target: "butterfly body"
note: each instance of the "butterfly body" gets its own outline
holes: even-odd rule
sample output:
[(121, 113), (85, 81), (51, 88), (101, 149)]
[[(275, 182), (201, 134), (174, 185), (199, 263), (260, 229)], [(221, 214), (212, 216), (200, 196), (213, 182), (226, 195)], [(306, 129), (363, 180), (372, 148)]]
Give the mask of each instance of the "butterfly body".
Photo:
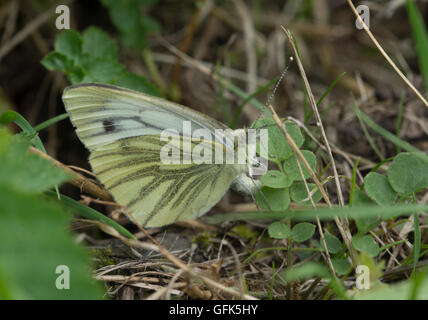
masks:
[[(236, 162), (237, 147), (233, 135), (243, 135), (242, 131), (234, 132), (222, 123), (193, 110), (162, 99), (118, 87), (101, 84), (84, 84), (65, 88), (63, 96), (64, 104), (79, 137), (91, 153), (89, 160), (95, 174), (119, 204), (126, 206), (139, 223), (147, 227), (156, 227), (166, 225), (179, 220), (195, 219), (210, 210), (223, 196), (237, 178), (248, 174), (248, 165)], [(213, 153), (209, 155), (213, 160), (225, 159), (225, 155), (214, 159), (215, 151), (229, 151), (234, 156), (230, 164), (215, 160), (210, 163), (199, 162), (191, 158), (198, 154), (201, 144), (205, 151), (212, 148)], [(202, 130), (210, 134), (214, 139), (201, 138), (193, 141), (191, 136)], [(164, 149), (168, 147), (171, 151), (172, 159), (178, 161), (166, 163), (162, 157)], [(173, 139), (161, 139), (166, 130), (173, 135)], [(192, 159), (187, 162), (182, 159)]]

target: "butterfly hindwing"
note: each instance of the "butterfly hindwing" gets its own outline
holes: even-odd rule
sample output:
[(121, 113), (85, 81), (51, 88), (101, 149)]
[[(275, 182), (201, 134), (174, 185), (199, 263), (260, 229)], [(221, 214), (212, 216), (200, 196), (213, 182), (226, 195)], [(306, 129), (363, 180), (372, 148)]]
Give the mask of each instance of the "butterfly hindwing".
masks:
[(219, 201), (239, 172), (236, 166), (217, 164), (163, 164), (160, 160), (160, 150), (163, 144), (159, 142), (159, 136), (147, 135), (146, 136), (126, 138), (106, 145), (96, 150), (91, 154), (90, 159), (94, 173), (112, 194), (117, 202), (126, 206), (130, 211), (134, 213), (137, 220), (147, 227), (161, 226), (179, 220), (195, 219), (206, 212)]

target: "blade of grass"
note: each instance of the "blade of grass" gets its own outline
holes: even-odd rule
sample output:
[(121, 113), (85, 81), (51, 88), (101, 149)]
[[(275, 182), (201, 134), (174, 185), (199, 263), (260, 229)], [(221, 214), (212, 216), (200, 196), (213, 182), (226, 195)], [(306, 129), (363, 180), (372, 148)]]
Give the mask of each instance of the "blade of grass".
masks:
[(235, 112), (233, 116), (233, 118), (232, 122), (230, 126), (232, 129), (235, 129), (237, 125), (240, 115), (245, 105), (258, 95), (263, 92), (268, 90), (278, 79), (279, 78), (274, 78), (274, 79), (270, 81), (265, 85), (261, 86), (253, 93), (247, 96), (242, 102)]
[(356, 182), (356, 173), (358, 169), (358, 165), (360, 160), (360, 158), (358, 158), (355, 163), (353, 169), (351, 185), (350, 194), (349, 203), (352, 207), (353, 201), (355, 188)]
[(421, 249), (421, 236), (419, 218), (418, 212), (415, 212), (414, 215), (414, 253), (413, 270), (413, 274), (416, 275), (416, 270), (417, 262), (419, 261), (419, 257)]
[[(414, 258), (413, 251), (414, 250), (412, 250), (408, 257), (402, 262), (401, 266), (403, 266), (403, 267), (413, 263)], [(426, 254), (428, 254), (428, 249), (426, 249), (420, 253), (418, 259), (420, 259)], [(423, 245), (422, 248), (425, 248)]]
[(226, 123), (230, 126), (232, 122), (230, 118), (230, 112), (229, 112), (227, 103), (225, 97), (225, 88), (222, 81), (221, 80), (223, 79), (221, 73), (219, 72), (220, 68), (220, 64), (216, 64), (217, 82), (217, 83), (219, 90), (220, 99), (220, 103), (222, 107), (223, 115), (224, 118)]
[(424, 21), (414, 1), (408, 0), (406, 2), (407, 11), (409, 18), (413, 35), (415, 42), (416, 46), (415, 46), (418, 57), (420, 69), (421, 73), (423, 77), (425, 86), (425, 90), (428, 91), (428, 58), (427, 54), (428, 50), (428, 37)]
[[(244, 91), (230, 82), (223, 80), (223, 85), (234, 93), (242, 99), (246, 99), (249, 95)], [(270, 116), (270, 112), (267, 107), (256, 99), (252, 97), (248, 102), (258, 109), (258, 110), (266, 115)]]
[(64, 113), (62, 114), (47, 120), (41, 123), (34, 127), (34, 130), (38, 132), (52, 125), (69, 117), (68, 113)]
[(273, 289), (275, 281), (275, 263), (276, 262), (272, 261), (272, 274), (270, 286), (269, 295), (269, 300), (272, 300), (273, 298)]
[[(376, 145), (367, 129), (367, 128), (365, 124), (361, 118), (359, 113), (356, 113), (357, 116), (364, 134), (367, 140), (371, 147), (374, 151), (380, 160), (383, 161), (385, 158)], [(354, 100), (354, 105), (355, 109), (359, 109), (355, 101)]]
[(69, 210), (82, 216), (88, 219), (102, 222), (111, 227), (124, 236), (131, 239), (136, 239), (135, 236), (126, 229), (119, 224), (113, 220), (95, 210), (76, 201), (64, 195), (61, 195), (61, 200), (57, 200), (54, 193), (49, 191), (45, 194), (54, 200), (58, 201), (65, 207)]
[[(403, 114), (404, 101), (405, 97), (405, 92), (406, 91), (402, 90), (400, 95), (400, 99), (398, 107), (397, 121), (396, 128), (396, 136), (399, 137), (400, 137), (401, 128), (402, 124)], [(401, 148), (397, 146), (396, 147), (397, 154), (401, 152)]]
[(354, 111), (362, 120), (368, 126), (386, 139), (393, 143), (395, 145), (409, 152), (413, 152), (417, 153), (426, 157), (426, 155), (419, 150), (408, 143), (399, 138), (398, 137), (387, 130), (380, 126), (375, 122), (367, 115), (364, 112), (357, 108), (358, 109), (354, 109)]
[(226, 221), (251, 220), (279, 220), (287, 218), (298, 221), (311, 220), (316, 220), (317, 216), (322, 220), (331, 220), (338, 216), (352, 218), (356, 218), (375, 217), (380, 216), (384, 219), (388, 219), (402, 215), (410, 215), (415, 213), (413, 212), (422, 212), (428, 210), (428, 205), (416, 204), (394, 204), (396, 205), (389, 206), (367, 205), (355, 207), (342, 207), (320, 208), (313, 210), (308, 209), (291, 211), (293, 210), (286, 210), (281, 212), (269, 211), (261, 211), (220, 214), (206, 216), (202, 218), (205, 223), (212, 224), (218, 224)]
[[(347, 72), (343, 72), (337, 77), (336, 78), (330, 85), (319, 99), (317, 102), (317, 106), (319, 106), (324, 99), (336, 85), (339, 81), (346, 73)], [(305, 118), (304, 124), (305, 123), (307, 123), (313, 114), (313, 110), (311, 110), (311, 111)]]
[(9, 110), (5, 112), (0, 116), (0, 123), (6, 124), (6, 125), (13, 121), (15, 123), (21, 128), (23, 133), (30, 137), (31, 137), (33, 143), (35, 147), (45, 153), (46, 153), (46, 151), (43, 145), (43, 144), (37, 134), (37, 132), (27, 121), (27, 120), (18, 113), (12, 110)]

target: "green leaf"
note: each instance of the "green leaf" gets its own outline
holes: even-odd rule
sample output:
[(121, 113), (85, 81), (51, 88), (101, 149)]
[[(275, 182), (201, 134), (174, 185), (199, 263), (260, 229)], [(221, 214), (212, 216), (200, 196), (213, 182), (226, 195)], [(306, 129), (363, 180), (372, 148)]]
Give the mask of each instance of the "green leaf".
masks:
[(160, 28), (157, 22), (146, 15), (141, 9), (142, 6), (150, 6), (153, 1), (123, 0), (101, 0), (103, 5), (108, 8), (111, 19), (113, 23), (120, 32), (123, 43), (127, 46), (142, 50), (146, 45), (146, 35), (149, 33), (157, 32)]
[[(260, 146), (266, 149), (270, 159), (279, 160), (284, 160), (292, 156), (293, 152), (291, 148), (287, 142), (282, 132), (278, 127), (272, 118), (265, 117), (267, 118), (261, 118), (257, 120), (253, 123), (252, 128), (259, 129), (268, 129), (268, 146)], [(287, 131), (294, 141), (298, 147), (302, 146), (304, 139), (299, 127), (295, 123), (288, 121), (285, 122), (285, 127)]]
[(354, 192), (354, 200), (353, 205), (354, 207), (359, 206), (370, 205), (374, 205), (375, 203), (365, 192), (359, 189), (355, 189)]
[(334, 258), (330, 260), (336, 273), (340, 276), (346, 275), (350, 270), (351, 268), (351, 264), (346, 259)]
[(266, 173), (260, 177), (261, 182), (266, 186), (273, 188), (285, 188), (290, 186), (292, 182), (292, 181), (289, 176), (284, 174), (281, 172), (277, 170), (271, 170)]
[(82, 39), (79, 33), (72, 30), (68, 30), (63, 32), (56, 37), (55, 44), (55, 51), (62, 54), (68, 58), (78, 61), (82, 51)]
[(259, 207), (275, 211), (282, 211), (288, 208), (290, 203), (289, 190), (288, 188), (279, 188), (262, 187), (260, 191), (256, 194), (255, 198), (257, 203)]
[[(310, 200), (305, 186), (304, 182), (294, 182), (291, 187), (290, 190), (291, 199), (296, 202), (302, 205), (309, 206), (313, 205), (312, 204)], [(318, 189), (316, 185), (311, 183), (306, 184), (308, 185), (309, 190), (312, 194), (312, 200), (316, 203), (320, 201), (322, 197), (322, 196)]]
[(68, 68), (69, 62), (66, 56), (58, 52), (54, 51), (45, 56), (41, 61), (42, 65), (47, 69), (51, 71), (64, 71)]
[(312, 262), (308, 262), (303, 265), (279, 272), (277, 278), (285, 283), (297, 280), (302, 280), (315, 277), (326, 278), (331, 278), (331, 274), (326, 266), (318, 263)]
[(72, 199), (64, 195), (61, 195), (61, 199), (59, 201), (56, 194), (49, 191), (45, 194), (53, 201), (58, 202), (71, 212), (78, 214), (83, 217), (92, 220), (99, 221), (106, 224), (110, 226), (123, 235), (131, 239), (135, 240), (135, 236), (126, 229), (119, 224), (113, 220), (95, 210)]
[(380, 251), (379, 245), (376, 243), (370, 235), (356, 235), (352, 237), (352, 243), (355, 248), (360, 251), (366, 252), (369, 256), (374, 257), (378, 255)]
[(32, 154), (29, 151), (30, 142), (22, 137), (16, 135), (12, 137), (5, 132), (0, 132), (0, 185), (5, 185), (18, 191), (30, 193), (42, 192), (69, 179), (70, 175), (58, 167), (54, 167), (48, 160), (44, 159), (38, 155)]
[[(297, 155), (294, 156), (294, 155), (284, 161), (284, 171), (288, 174), (289, 174), (292, 180), (295, 181), (299, 181), (303, 180), (300, 174), (296, 159)], [(302, 150), (302, 153), (304, 157), (308, 162), (313, 171), (315, 172), (316, 168), (316, 158), (315, 154), (310, 151), (306, 150)], [(309, 178), (310, 174), (306, 167), (304, 165), (301, 159), (299, 157), (299, 162), (303, 172), (304, 176), (305, 179)]]
[[(73, 84), (84, 82), (97, 82), (114, 84), (156, 96), (161, 96), (160, 92), (147, 80), (143, 77), (126, 71), (125, 67), (118, 61), (117, 46), (106, 33), (96, 27), (89, 27), (80, 35), (74, 31), (64, 32), (57, 36), (56, 45), (56, 51), (49, 53), (41, 62), (47, 69), (64, 72)], [(138, 14), (138, 11), (132, 14)], [(142, 35), (135, 35), (139, 37)]]
[[(354, 299), (359, 300), (409, 300), (409, 298), (412, 298), (422, 300), (428, 300), (428, 272), (424, 271), (417, 277), (411, 277), (409, 280), (394, 284), (388, 285), (383, 284), (373, 289), (368, 291), (364, 290), (356, 292)], [(417, 296), (411, 297), (412, 291), (415, 285), (415, 282), (418, 282), (418, 289)]]
[(392, 205), (395, 201), (397, 197), (397, 193), (393, 190), (386, 176), (374, 172), (370, 172), (364, 179), (364, 187), (368, 195), (380, 205)]
[(114, 82), (114, 84), (120, 86), (148, 94), (159, 97), (162, 97), (162, 95), (158, 89), (150, 83), (147, 79), (142, 76), (136, 74), (128, 73), (130, 72), (125, 72), (119, 79)]
[[(90, 260), (84, 250), (74, 242), (67, 232), (69, 216), (54, 205), (46, 203), (35, 195), (24, 194), (0, 183), (0, 287), (0, 299), (102, 299), (102, 288), (95, 284), (90, 275)], [(59, 266), (66, 266), (70, 273), (70, 287), (66, 290), (57, 290), (56, 283), (63, 272), (56, 273)], [(34, 179), (41, 179), (40, 175)], [(29, 168), (23, 168), (24, 172)]]
[(56, 71), (63, 72), (69, 77), (72, 84), (80, 83), (85, 74), (84, 70), (81, 65), (76, 65), (73, 60), (66, 56), (61, 53), (55, 51), (50, 53), (43, 58), (41, 62), (43, 66), (45, 66), (48, 70), (52, 71)]
[(415, 153), (399, 153), (394, 159), (388, 170), (388, 179), (393, 189), (398, 193), (406, 195), (428, 186), (428, 161), (423, 157)]
[(426, 157), (422, 152), (405, 141), (399, 138), (394, 134), (393, 134), (379, 125), (357, 107), (354, 110), (354, 111), (362, 121), (372, 129), (386, 139), (392, 142), (396, 146), (404, 150), (411, 152), (419, 153), (421, 156)]
[(302, 242), (307, 240), (311, 238), (313, 235), (315, 231), (315, 225), (310, 223), (304, 222), (303, 223), (299, 223), (294, 226), (291, 231), (291, 236), (294, 241), (298, 242)]
[[(364, 216), (358, 217), (358, 216), (354, 218), (358, 229), (361, 234), (367, 233), (370, 230), (380, 223), (381, 220), (378, 214), (371, 216)], [(353, 207), (363, 206), (370, 205), (374, 203), (364, 192), (358, 189), (354, 189), (354, 196)]]
[(419, 60), (419, 65), (421, 73), (424, 79), (425, 86), (425, 90), (428, 90), (428, 59), (427, 55), (428, 49), (428, 36), (423, 17), (419, 11), (417, 6), (414, 1), (410, 0), (406, 1), (407, 6), (407, 10), (412, 29), (413, 37), (415, 41), (415, 47)]
[(271, 238), (278, 239), (285, 239), (289, 237), (290, 235), (290, 230), (288, 227), (288, 226), (281, 222), (277, 221), (278, 222), (274, 222), (269, 226), (268, 231), (269, 234)]
[(82, 34), (82, 53), (95, 57), (99, 57), (106, 60), (117, 60), (117, 46), (110, 38), (107, 34), (97, 27), (91, 26), (86, 29)]
[(87, 74), (83, 80), (83, 82), (95, 82), (112, 83), (114, 80), (119, 78), (124, 70), (124, 66), (116, 61), (114, 60), (109, 60), (102, 58), (91, 60), (85, 62), (85, 67), (87, 71)]
[(338, 238), (331, 234), (327, 232), (324, 235), (327, 247), (329, 253), (335, 254), (339, 252), (342, 247), (342, 244)]

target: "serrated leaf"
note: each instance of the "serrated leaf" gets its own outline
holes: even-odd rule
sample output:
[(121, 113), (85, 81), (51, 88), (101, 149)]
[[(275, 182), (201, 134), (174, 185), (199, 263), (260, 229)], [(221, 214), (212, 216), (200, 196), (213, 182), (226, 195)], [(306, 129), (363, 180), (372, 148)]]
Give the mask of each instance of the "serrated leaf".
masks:
[(82, 34), (82, 53), (96, 57), (101, 57), (107, 60), (117, 60), (117, 46), (110, 38), (107, 34), (97, 27), (91, 26), (86, 29)]
[(101, 0), (103, 5), (108, 8), (111, 19), (113, 23), (120, 32), (121, 34), (121, 41), (128, 46), (138, 49), (143, 49), (146, 45), (146, 33), (155, 32), (159, 30), (159, 24), (154, 20), (148, 17), (141, 11), (141, 6), (149, 6), (152, 4), (148, 1), (128, 0)]
[(364, 179), (364, 188), (369, 196), (374, 200), (380, 205), (392, 205), (395, 201), (397, 197), (397, 193), (393, 190), (386, 176), (374, 172), (370, 172)]
[[(294, 155), (284, 161), (284, 171), (288, 174), (289, 174), (292, 180), (295, 181), (299, 181), (303, 180), (300, 174), (296, 159), (297, 155), (295, 157)], [(316, 168), (316, 157), (314, 153), (310, 151), (306, 150), (301, 150), (302, 153), (304, 157), (307, 161), (314, 172), (315, 172)], [(310, 177), (310, 173), (304, 165), (301, 159), (299, 157), (299, 162), (302, 169), (304, 175), (304, 179), (306, 179)]]
[(290, 186), (292, 182), (292, 181), (289, 176), (284, 174), (281, 172), (277, 170), (269, 170), (269, 171), (260, 177), (261, 182), (266, 186), (273, 188), (285, 188)]
[(428, 162), (426, 158), (414, 153), (401, 153), (396, 156), (388, 169), (388, 179), (393, 189), (398, 193), (406, 195), (428, 186)]
[(370, 235), (356, 235), (352, 237), (352, 243), (353, 245), (357, 250), (362, 251), (368, 254), (369, 256), (374, 257), (378, 255), (380, 251), (379, 245), (376, 243)]
[(115, 79), (119, 78), (124, 70), (124, 66), (116, 61), (114, 60), (110, 60), (102, 58), (98, 58), (85, 63), (85, 67), (87, 71), (87, 74), (82, 82), (97, 82), (110, 83), (114, 81)]
[(81, 54), (82, 48), (82, 39), (79, 33), (72, 30), (68, 30), (63, 32), (56, 37), (55, 44), (55, 51), (60, 53), (70, 59), (78, 60)]
[(289, 237), (290, 235), (290, 229), (284, 223), (277, 221), (278, 222), (274, 222), (269, 226), (268, 231), (269, 234), (271, 238), (278, 239), (285, 239)]
[[(291, 187), (290, 190), (291, 199), (296, 202), (302, 205), (304, 205), (311, 206), (312, 204), (305, 186), (304, 182), (294, 182)], [(320, 201), (322, 197), (322, 196), (315, 184), (309, 183), (308, 184), (309, 191), (312, 193), (312, 200), (316, 203)]]
[[(268, 130), (268, 146), (262, 146), (260, 147), (268, 148), (267, 153), (270, 159), (283, 160), (287, 159), (293, 155), (292, 149), (287, 142), (281, 130), (277, 126), (272, 118), (262, 118), (257, 120), (252, 124), (252, 128), (259, 129), (263, 128)], [(304, 142), (303, 134), (302, 136), (300, 129), (296, 124), (292, 122), (286, 121), (285, 126), (287, 131), (294, 141), (299, 148)]]
[(304, 222), (303, 223), (299, 223), (294, 226), (291, 231), (291, 236), (294, 241), (298, 242), (302, 242), (307, 240), (311, 238), (313, 235), (315, 231), (315, 225), (310, 223)]
[(288, 188), (282, 188), (278, 189), (267, 187), (262, 187), (260, 191), (256, 194), (255, 198), (258, 205), (260, 208), (276, 211), (282, 211), (287, 209), (290, 203), (289, 190)]

